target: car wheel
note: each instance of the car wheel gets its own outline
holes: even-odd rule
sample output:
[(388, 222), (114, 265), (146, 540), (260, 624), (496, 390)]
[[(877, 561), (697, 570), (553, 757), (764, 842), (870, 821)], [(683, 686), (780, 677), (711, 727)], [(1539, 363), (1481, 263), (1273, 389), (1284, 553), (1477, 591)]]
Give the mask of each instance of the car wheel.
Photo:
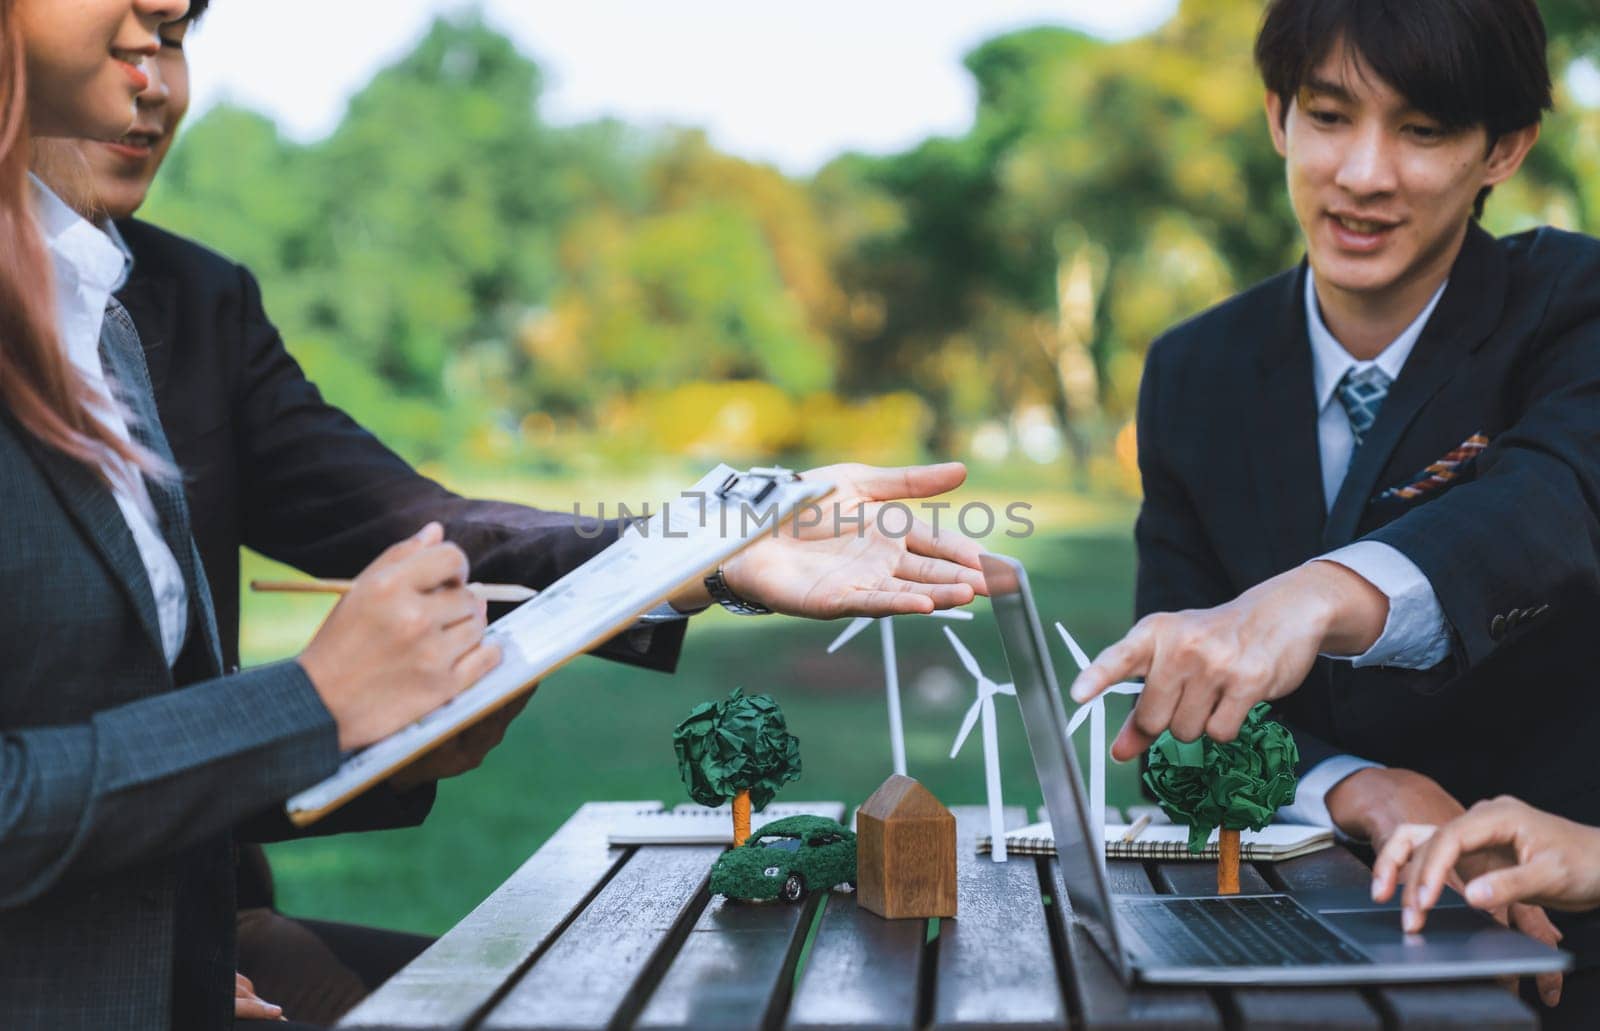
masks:
[(791, 873), (785, 881), (781, 890), (781, 898), (787, 902), (796, 902), (802, 899), (806, 893), (805, 881), (799, 873)]

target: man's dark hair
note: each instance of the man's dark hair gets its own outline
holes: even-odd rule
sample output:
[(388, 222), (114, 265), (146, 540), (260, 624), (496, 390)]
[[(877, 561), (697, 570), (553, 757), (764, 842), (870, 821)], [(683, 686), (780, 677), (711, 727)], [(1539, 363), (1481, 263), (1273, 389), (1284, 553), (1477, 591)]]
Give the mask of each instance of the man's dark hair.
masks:
[[(1503, 135), (1538, 123), (1552, 104), (1552, 83), (1546, 54), (1547, 32), (1534, 0), (1270, 0), (1256, 41), (1255, 60), (1266, 87), (1280, 98), (1285, 114), (1320, 64), (1340, 42), (1417, 109), (1452, 130), (1484, 126), (1491, 146)], [(1476, 214), (1480, 216), (1488, 188), (1477, 199)]]
[(196, 22), (203, 16), (209, 5), (209, 0), (190, 0), (190, 6), (185, 18), (188, 22)]

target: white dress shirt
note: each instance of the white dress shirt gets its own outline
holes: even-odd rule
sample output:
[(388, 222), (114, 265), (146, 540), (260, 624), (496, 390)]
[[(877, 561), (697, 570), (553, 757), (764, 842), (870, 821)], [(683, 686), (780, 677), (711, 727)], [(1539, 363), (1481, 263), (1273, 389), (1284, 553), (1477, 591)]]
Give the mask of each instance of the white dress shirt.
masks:
[[(121, 407), (114, 403), (99, 352), (100, 335), (106, 309), (116, 285), (126, 278), (127, 256), (100, 230), (82, 218), (36, 178), (30, 176), (36, 217), (52, 258), (58, 332), (69, 359), (100, 400), (92, 414), (123, 442), (131, 440)], [(188, 631), (188, 594), (180, 567), (162, 536), (158, 516), (139, 470), (113, 456), (104, 465), (116, 502), (125, 519), (145, 568), (157, 611), (164, 655), (169, 666), (177, 661)]]
[[(1351, 660), (1356, 667), (1377, 665), (1426, 670), (1442, 661), (1449, 653), (1449, 629), (1436, 595), (1420, 568), (1398, 550), (1376, 541), (1359, 541), (1318, 558), (1348, 567), (1384, 593), (1389, 601), (1389, 615), (1379, 639), (1367, 651)], [(1343, 483), (1356, 445), (1347, 413), (1337, 397), (1337, 387), (1350, 370), (1361, 371), (1375, 365), (1395, 382), (1444, 292), (1442, 284), (1415, 320), (1373, 360), (1355, 360), (1328, 330), (1317, 300), (1314, 275), (1308, 268), (1305, 291), (1306, 318), (1313, 358), (1313, 382), (1318, 414), (1318, 439), (1326, 509), (1330, 511)], [(1352, 755), (1337, 755), (1318, 763), (1299, 780), (1295, 802), (1280, 812), (1286, 822), (1333, 826), (1325, 796), (1342, 780), (1361, 769), (1381, 765)]]

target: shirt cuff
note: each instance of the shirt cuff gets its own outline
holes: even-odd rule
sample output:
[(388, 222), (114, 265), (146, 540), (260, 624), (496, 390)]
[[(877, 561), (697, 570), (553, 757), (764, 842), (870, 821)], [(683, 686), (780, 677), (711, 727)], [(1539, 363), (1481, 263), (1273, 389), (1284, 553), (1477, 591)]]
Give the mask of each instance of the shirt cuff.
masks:
[(1278, 818), (1282, 822), (1327, 827), (1339, 832), (1327, 808), (1326, 797), (1331, 790), (1350, 775), (1367, 768), (1384, 768), (1382, 764), (1346, 754), (1333, 756), (1318, 763), (1299, 779), (1294, 802), (1279, 810)]
[(1313, 560), (1339, 564), (1360, 576), (1387, 596), (1389, 603), (1388, 616), (1380, 638), (1360, 656), (1330, 655), (1326, 657), (1352, 660), (1354, 667), (1385, 666), (1416, 670), (1429, 669), (1445, 660), (1450, 654), (1449, 628), (1436, 594), (1427, 578), (1411, 560), (1392, 546), (1374, 541), (1359, 541)]

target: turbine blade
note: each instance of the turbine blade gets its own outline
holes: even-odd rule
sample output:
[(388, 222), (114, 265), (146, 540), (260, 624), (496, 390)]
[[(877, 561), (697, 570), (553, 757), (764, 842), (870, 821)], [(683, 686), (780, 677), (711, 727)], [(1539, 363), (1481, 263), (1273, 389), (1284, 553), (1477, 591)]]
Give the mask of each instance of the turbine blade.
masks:
[(846, 628), (827, 648), (827, 654), (832, 654), (859, 634), (875, 621), (869, 617), (860, 617), (853, 620)]
[(1086, 669), (1092, 662), (1081, 647), (1067, 630), (1062, 623), (1057, 622), (1055, 626), (1080, 670)]
[(966, 609), (945, 609), (926, 614), (933, 618), (961, 621), (970, 621), (975, 618), (973, 613)]
[(1079, 707), (1069, 721), (1067, 728), (1066, 735), (1069, 739), (1090, 714), (1094, 705), (1098, 703), (1098, 698)]
[(948, 758), (955, 759), (977, 722), (982, 709), (982, 701), (981, 696), (968, 710), (962, 723)]
[(946, 627), (944, 631), (962, 664), (968, 673), (977, 680), (985, 679), (982, 671), (976, 660), (950, 628)]

